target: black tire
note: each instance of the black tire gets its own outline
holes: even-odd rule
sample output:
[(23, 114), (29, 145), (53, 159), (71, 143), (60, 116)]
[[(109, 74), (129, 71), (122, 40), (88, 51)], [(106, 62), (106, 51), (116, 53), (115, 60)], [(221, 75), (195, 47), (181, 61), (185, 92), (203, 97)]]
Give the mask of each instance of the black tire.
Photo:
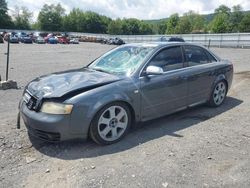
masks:
[[(126, 135), (129, 130), (131, 126), (132, 118), (131, 113), (129, 108), (125, 103), (119, 102), (112, 102), (112, 103), (105, 105), (102, 109), (97, 112), (92, 121), (90, 127), (89, 134), (92, 140), (98, 144), (103, 145), (107, 145), (115, 143), (119, 141)], [(110, 141), (103, 139), (98, 130), (98, 123), (100, 118), (106, 110), (113, 106), (118, 106), (122, 108), (126, 111), (127, 115), (127, 127), (125, 128), (123, 133), (117, 139)]]
[[(208, 105), (211, 107), (217, 107), (221, 105), (221, 103), (222, 105), (226, 97), (227, 93), (227, 84), (224, 80), (220, 80), (222, 81), (219, 81), (215, 84), (210, 96), (210, 98), (208, 102)], [(217, 100), (215, 98), (216, 94), (215, 91), (219, 89), (217, 88), (221, 86), (222, 84), (225, 87), (224, 92), (224, 96), (221, 100), (217, 102)], [(218, 97), (222, 97), (222, 93), (221, 96)]]

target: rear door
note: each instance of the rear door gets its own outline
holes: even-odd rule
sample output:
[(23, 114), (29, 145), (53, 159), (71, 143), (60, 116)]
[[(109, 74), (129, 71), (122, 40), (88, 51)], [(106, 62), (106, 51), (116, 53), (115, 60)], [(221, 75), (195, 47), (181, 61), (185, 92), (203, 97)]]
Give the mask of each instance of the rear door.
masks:
[(158, 75), (148, 75), (140, 77), (141, 93), (141, 106), (142, 120), (146, 120), (158, 117), (172, 112), (179, 108), (187, 106), (187, 82), (183, 76), (184, 72), (183, 68), (184, 66), (184, 60), (181, 47), (179, 46), (174, 46), (163, 49), (155, 55), (146, 67), (152, 65), (160, 67), (164, 70), (164, 74)]
[(213, 80), (214, 70), (216, 59), (207, 51), (201, 47), (192, 45), (184, 45), (183, 47), (184, 49), (185, 63), (187, 67), (186, 76), (187, 76), (188, 90), (188, 103), (189, 105), (197, 103), (204, 102), (209, 99), (210, 92), (212, 85)]

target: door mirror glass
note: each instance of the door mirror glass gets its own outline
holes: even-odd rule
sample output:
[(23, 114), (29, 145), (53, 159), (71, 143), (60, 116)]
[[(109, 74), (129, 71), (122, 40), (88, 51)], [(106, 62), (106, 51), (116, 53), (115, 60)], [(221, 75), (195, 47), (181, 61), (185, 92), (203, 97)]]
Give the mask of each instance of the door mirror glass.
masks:
[(151, 66), (153, 65), (149, 66), (146, 68), (146, 74), (149, 75), (159, 75), (164, 73), (163, 69), (162, 68), (157, 66)]

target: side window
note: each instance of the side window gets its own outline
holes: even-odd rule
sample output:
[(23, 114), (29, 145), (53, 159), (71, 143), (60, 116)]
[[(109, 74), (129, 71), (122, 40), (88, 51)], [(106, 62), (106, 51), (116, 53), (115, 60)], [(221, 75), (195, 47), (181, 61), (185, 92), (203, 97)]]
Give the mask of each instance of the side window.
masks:
[(154, 56), (149, 65), (152, 65), (157, 66), (162, 68), (164, 72), (177, 69), (184, 67), (183, 66), (182, 52), (180, 47), (179, 46), (177, 47), (172, 47), (165, 49), (161, 51), (156, 55)]
[(189, 67), (190, 66), (194, 66), (204, 64), (211, 62), (208, 57), (205, 51), (201, 48), (197, 46), (184, 46), (184, 51), (186, 62), (188, 62)]
[(216, 62), (217, 60), (207, 51), (205, 51), (207, 56), (208, 57), (210, 62)]

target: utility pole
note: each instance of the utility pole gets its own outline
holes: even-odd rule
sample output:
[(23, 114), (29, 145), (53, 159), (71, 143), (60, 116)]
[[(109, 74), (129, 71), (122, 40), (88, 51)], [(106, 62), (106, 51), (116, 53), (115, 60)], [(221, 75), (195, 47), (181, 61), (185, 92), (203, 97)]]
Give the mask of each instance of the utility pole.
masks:
[(6, 72), (6, 80), (4, 81), (0, 81), (0, 90), (14, 89), (18, 89), (17, 84), (17, 82), (13, 80), (9, 80), (8, 74), (9, 72), (9, 63), (10, 47), (10, 36), (8, 36), (8, 40), (7, 53), (4, 54), (7, 55), (7, 59)]
[(8, 79), (9, 65), (9, 57), (10, 43), (10, 36), (8, 36), (8, 40), (7, 53), (6, 52), (7, 57), (7, 61), (6, 74), (6, 82)]

